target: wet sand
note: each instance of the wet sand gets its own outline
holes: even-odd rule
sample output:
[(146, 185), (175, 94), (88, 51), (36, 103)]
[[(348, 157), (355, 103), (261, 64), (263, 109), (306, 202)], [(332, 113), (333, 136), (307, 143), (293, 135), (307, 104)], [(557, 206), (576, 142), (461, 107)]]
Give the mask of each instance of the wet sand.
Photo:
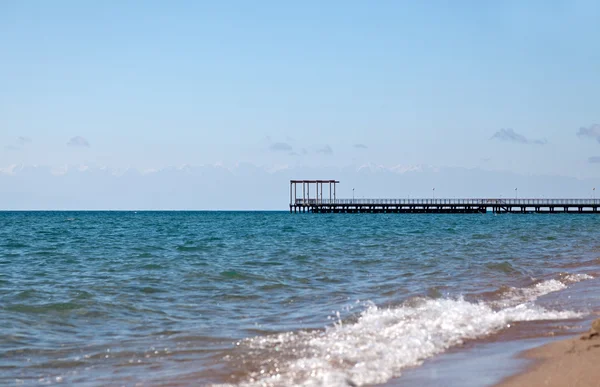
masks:
[(580, 332), (584, 330), (579, 320), (566, 321), (536, 321), (519, 323), (508, 329), (493, 336), (471, 341), (452, 349), (440, 356), (426, 360), (422, 366), (405, 369), (399, 378), (394, 379), (383, 385), (387, 387), (405, 386), (434, 387), (442, 385), (446, 387), (471, 387), (494, 386), (511, 376), (527, 370), (536, 360), (521, 357), (522, 352), (570, 337), (576, 332)]
[(572, 386), (583, 387), (600, 385), (600, 344), (600, 318), (592, 322), (592, 327), (588, 332), (576, 337), (551, 343), (540, 347), (529, 350), (524, 353), (525, 357), (536, 361), (534, 365), (522, 373), (508, 378), (501, 382), (497, 387), (544, 386)]

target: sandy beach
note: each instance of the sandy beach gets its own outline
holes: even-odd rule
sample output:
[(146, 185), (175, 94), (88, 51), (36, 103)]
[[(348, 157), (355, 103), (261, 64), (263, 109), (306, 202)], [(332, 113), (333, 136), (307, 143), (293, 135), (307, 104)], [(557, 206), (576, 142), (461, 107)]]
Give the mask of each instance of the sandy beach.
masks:
[(507, 378), (496, 387), (539, 386), (575, 386), (579, 387), (600, 385), (600, 370), (597, 366), (600, 361), (600, 318), (592, 322), (592, 327), (588, 332), (569, 339), (551, 343), (525, 352), (523, 356), (537, 361), (535, 364), (523, 373)]

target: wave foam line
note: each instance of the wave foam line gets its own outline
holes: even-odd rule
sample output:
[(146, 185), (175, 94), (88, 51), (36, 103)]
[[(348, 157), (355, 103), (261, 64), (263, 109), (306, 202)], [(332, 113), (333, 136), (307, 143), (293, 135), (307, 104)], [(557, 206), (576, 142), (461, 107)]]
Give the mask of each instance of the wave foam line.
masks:
[[(518, 294), (507, 294), (506, 306), (499, 309), (483, 302), (473, 303), (460, 299), (423, 299), (394, 308), (383, 309), (372, 305), (362, 312), (355, 323), (347, 324), (338, 323), (321, 332), (289, 332), (277, 335), (249, 338), (239, 344), (245, 349), (246, 358), (241, 359), (248, 369), (254, 369), (242, 386), (285, 386), (290, 385), (313, 386), (356, 386), (383, 383), (399, 375), (402, 368), (421, 364), (423, 360), (440, 353), (467, 340), (483, 337), (510, 326), (514, 322), (523, 321), (571, 319), (581, 317), (583, 313), (547, 310), (532, 303), (539, 296), (563, 289), (567, 286), (558, 280), (548, 280), (524, 289), (516, 289)], [(589, 277), (578, 276), (576, 280), (583, 280)], [(522, 301), (516, 305), (517, 298)]]
[(544, 295), (559, 291), (567, 288), (567, 285), (594, 278), (593, 276), (586, 274), (581, 273), (577, 274), (569, 274), (563, 275), (561, 279), (554, 279), (546, 280), (524, 288), (512, 288), (506, 293), (502, 299), (492, 303), (496, 306), (505, 307), (514, 306), (522, 303), (535, 301), (538, 298)]

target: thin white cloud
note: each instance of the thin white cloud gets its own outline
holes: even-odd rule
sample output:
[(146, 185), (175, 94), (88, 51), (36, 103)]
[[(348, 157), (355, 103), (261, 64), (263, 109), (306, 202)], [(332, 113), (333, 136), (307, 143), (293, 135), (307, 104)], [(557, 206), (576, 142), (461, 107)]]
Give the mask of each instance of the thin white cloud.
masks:
[(19, 136), (17, 139), (17, 143), (21, 146), (23, 146), (27, 144), (32, 142), (32, 140), (30, 137), (24, 136)]
[(12, 144), (4, 146), (5, 151), (6, 150), (13, 151), (17, 151), (22, 149), (28, 144), (32, 142), (32, 138), (25, 136), (18, 136), (15, 142), (16, 145)]
[(270, 150), (275, 152), (282, 151), (286, 152), (290, 152), (294, 149), (293, 148), (290, 144), (283, 142), (278, 142), (271, 144), (269, 147)]
[(6, 167), (0, 168), (0, 174), (10, 175), (14, 175), (15, 174), (15, 170), (18, 169), (19, 166), (17, 164), (13, 164)]
[(72, 137), (68, 142), (67, 145), (73, 147), (90, 147), (90, 143), (84, 138), (80, 136), (74, 136), (76, 137)]
[(596, 141), (600, 142), (600, 124), (594, 124), (587, 127), (582, 127), (578, 129), (577, 135), (578, 137), (595, 139)]
[(321, 153), (327, 155), (331, 155), (333, 154), (333, 150), (330, 145), (326, 145), (321, 148), (317, 150), (317, 153)]
[(509, 142), (525, 144), (530, 144), (543, 145), (547, 143), (547, 139), (530, 139), (521, 134), (517, 133), (512, 129), (501, 129), (494, 134), (490, 139)]

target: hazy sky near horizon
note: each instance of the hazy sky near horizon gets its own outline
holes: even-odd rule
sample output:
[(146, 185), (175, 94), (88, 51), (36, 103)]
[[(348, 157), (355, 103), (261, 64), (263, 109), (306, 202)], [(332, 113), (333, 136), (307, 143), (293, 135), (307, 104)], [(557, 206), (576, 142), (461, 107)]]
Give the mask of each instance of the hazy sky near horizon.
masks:
[(357, 164), (460, 166), (507, 170), (522, 174), (558, 174), (577, 177), (600, 177), (600, 42), (599, 1), (513, 1), (491, 2), (467, 1), (330, 1), (326, 2), (232, 1), (56, 1), (48, 2), (0, 1), (0, 168), (13, 164), (40, 165), (88, 164), (147, 169), (175, 165), (249, 162), (258, 165), (343, 166)]

